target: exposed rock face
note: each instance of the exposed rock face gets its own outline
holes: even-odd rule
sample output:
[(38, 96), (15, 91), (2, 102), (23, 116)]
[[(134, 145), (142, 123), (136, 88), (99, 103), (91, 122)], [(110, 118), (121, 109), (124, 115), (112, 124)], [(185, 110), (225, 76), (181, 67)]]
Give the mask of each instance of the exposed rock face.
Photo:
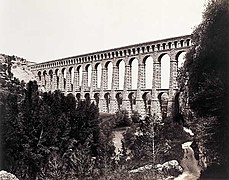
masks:
[(181, 166), (183, 167), (183, 173), (174, 180), (197, 180), (200, 176), (200, 172), (201, 170), (199, 166), (198, 167), (198, 162), (195, 158), (193, 149), (191, 147), (192, 142), (187, 142), (183, 144), (182, 145), (182, 149), (184, 149), (184, 157), (181, 162)]
[(1, 171), (0, 172), (0, 180), (19, 180), (16, 176), (3, 170)]

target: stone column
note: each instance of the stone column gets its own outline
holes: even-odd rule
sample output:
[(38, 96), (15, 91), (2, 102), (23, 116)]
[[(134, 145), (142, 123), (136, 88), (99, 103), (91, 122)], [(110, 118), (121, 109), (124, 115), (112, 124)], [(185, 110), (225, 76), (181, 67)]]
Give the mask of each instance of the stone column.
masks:
[[(113, 113), (117, 112), (118, 110), (118, 106), (115, 95), (116, 95), (115, 93), (119, 86), (119, 70), (117, 66), (115, 65), (113, 65), (112, 79), (111, 92), (110, 107), (110, 112)], [(115, 62), (115, 61), (116, 60), (112, 61)]]
[(139, 114), (143, 115), (145, 114), (144, 103), (142, 98), (142, 94), (141, 90), (144, 85), (144, 64), (142, 62), (142, 56), (139, 56), (138, 59), (139, 60), (138, 67), (138, 76), (137, 87), (136, 102), (136, 109), (138, 110)]
[(153, 54), (153, 62), (154, 60), (153, 67), (153, 71), (152, 86), (152, 90), (151, 94), (152, 92), (151, 109), (151, 115), (156, 115), (157, 117), (161, 117), (160, 103), (158, 97), (157, 91), (155, 91), (161, 87), (160, 71), (161, 73), (160, 69), (161, 65), (160, 67), (160, 61), (159, 63), (157, 54)]
[(87, 89), (88, 85), (88, 71), (85, 70), (85, 67), (82, 72), (82, 88), (83, 90)]
[(50, 78), (49, 83), (49, 88), (52, 93), (53, 91), (53, 74), (49, 75)]
[(99, 98), (100, 96), (99, 103), (99, 111), (101, 112), (105, 112), (106, 108), (106, 104), (104, 96), (104, 86), (106, 87), (107, 82), (105, 82), (106, 76), (106, 70), (104, 66), (104, 65), (103, 61), (101, 64), (102, 68), (101, 79), (100, 92), (100, 94)]
[(126, 58), (125, 63), (126, 64), (125, 67), (124, 84), (123, 91), (123, 109), (125, 109), (129, 112), (131, 111), (130, 102), (128, 98), (128, 91), (126, 90), (130, 89), (131, 85), (131, 68), (129, 64), (128, 66), (128, 62)]
[(63, 84), (64, 78), (62, 72), (60, 72), (59, 79), (59, 87), (60, 91), (64, 92), (63, 91), (64, 87), (63, 89), (64, 84), (64, 82)]
[(53, 73), (52, 86), (53, 91), (57, 90), (57, 77), (55, 73)]
[(85, 100), (84, 94), (86, 93), (84, 93), (88, 83), (88, 74), (86, 70), (85, 69), (85, 65), (82, 65), (82, 74), (81, 87), (81, 91), (80, 92), (82, 101), (84, 98)]
[(108, 88), (108, 69), (104, 67), (102, 68), (102, 72), (103, 84), (102, 82), (103, 86), (103, 90), (109, 89)]
[(97, 70), (95, 68), (95, 63), (93, 62), (91, 66), (92, 66), (91, 73), (91, 77), (90, 90), (90, 94), (91, 102), (94, 102), (96, 104), (94, 96), (94, 92), (97, 88)]
[(79, 70), (78, 72), (77, 68), (75, 68), (74, 75), (74, 79), (75, 91), (79, 91), (80, 84), (79, 79)]
[(175, 58), (175, 51), (173, 51), (169, 54), (170, 58), (170, 73), (169, 90), (169, 97), (167, 111), (167, 116), (173, 115), (172, 114), (172, 110), (174, 101), (174, 97), (176, 85), (177, 69), (177, 62)]
[(71, 89), (71, 79), (70, 81), (71, 77), (69, 76), (71, 76), (69, 71), (70, 70), (66, 69), (66, 80), (65, 78), (66, 82), (65, 93), (66, 96), (67, 94)]

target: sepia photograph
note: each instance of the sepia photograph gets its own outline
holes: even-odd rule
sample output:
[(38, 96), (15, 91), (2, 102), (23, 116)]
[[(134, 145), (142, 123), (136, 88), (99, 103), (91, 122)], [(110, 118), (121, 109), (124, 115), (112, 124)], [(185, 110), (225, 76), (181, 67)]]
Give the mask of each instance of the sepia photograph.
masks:
[(229, 180), (229, 174), (229, 0), (0, 0), (0, 165), (0, 180)]

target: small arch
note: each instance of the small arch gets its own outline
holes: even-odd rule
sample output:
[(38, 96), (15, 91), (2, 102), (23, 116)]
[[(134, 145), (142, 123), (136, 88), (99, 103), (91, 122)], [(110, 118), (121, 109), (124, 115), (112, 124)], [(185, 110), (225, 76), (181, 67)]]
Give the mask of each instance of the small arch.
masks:
[(130, 92), (132, 93), (129, 93), (128, 98), (130, 102), (131, 110), (132, 112), (134, 110), (133, 106), (136, 105), (136, 96), (134, 92)]
[(89, 93), (85, 93), (85, 95), (84, 96), (86, 101), (90, 101), (90, 94)]
[(118, 104), (118, 108), (120, 111), (122, 104), (123, 97), (121, 93), (121, 92), (120, 92), (115, 95), (117, 96), (115, 96)]
[(180, 43), (180, 47), (183, 47), (184, 45), (184, 40), (181, 40)]
[(142, 96), (143, 102), (144, 100), (145, 110), (146, 114), (150, 114), (151, 102), (151, 94), (149, 92), (145, 92)]
[(158, 97), (161, 109), (162, 119), (165, 119), (167, 116), (168, 102), (169, 97), (167, 93), (163, 92), (162, 92), (160, 93), (159, 93)]
[(96, 101), (96, 106), (100, 105), (99, 104), (99, 95), (100, 97), (99, 93), (95, 93), (94, 95), (95, 103)]
[(72, 92), (73, 90), (74, 76), (74, 69), (75, 68), (71, 67), (69, 68), (70, 80), (71, 88), (70, 86)]
[(53, 78), (53, 71), (51, 70), (49, 70), (49, 73), (48, 73), (50, 77), (51, 82)]
[(163, 43), (162, 46), (163, 50), (167, 49), (166, 48), (166, 43)]
[(110, 103), (110, 93), (106, 92), (108, 93), (105, 93), (104, 97), (106, 102), (106, 107), (108, 114), (110, 109), (110, 107), (109, 109)]
[(81, 94), (79, 93), (77, 93), (76, 96), (77, 101), (79, 102), (81, 98)]
[(39, 71), (37, 75), (38, 75), (39, 79), (40, 82), (41, 80), (41, 72)]

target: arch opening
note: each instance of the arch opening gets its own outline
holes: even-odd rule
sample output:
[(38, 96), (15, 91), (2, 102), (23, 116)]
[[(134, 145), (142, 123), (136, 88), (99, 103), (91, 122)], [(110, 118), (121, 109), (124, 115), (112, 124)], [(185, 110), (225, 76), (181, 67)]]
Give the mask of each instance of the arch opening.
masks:
[(143, 64), (144, 62), (145, 70), (145, 77), (146, 89), (150, 89), (152, 88), (153, 72), (153, 58), (150, 56), (149, 56), (145, 58)]
[(106, 102), (106, 108), (108, 109), (106, 109), (109, 114), (110, 108), (109, 109), (110, 104), (110, 93), (105, 93), (104, 97)]
[(167, 93), (163, 92), (159, 94), (158, 97), (160, 104), (161, 111), (162, 119), (165, 119), (167, 117), (167, 113), (168, 101), (169, 97)]
[(124, 78), (125, 74), (125, 62), (122, 60), (121, 60), (117, 63), (118, 69), (119, 75), (118, 73), (119, 77), (119, 89), (122, 90), (123, 90), (124, 86), (124, 80), (125, 76)]
[(170, 56), (168, 54), (164, 54), (161, 58), (160, 60), (161, 68), (161, 88), (164, 89), (169, 89), (170, 75)]
[(138, 61), (135, 57), (134, 59), (130, 60), (131, 72), (131, 86), (132, 88), (130, 89), (137, 89), (138, 74)]
[(97, 88), (100, 88), (101, 86), (101, 81), (102, 69), (101, 64), (97, 64), (95, 68), (96, 70), (96, 74), (97, 80), (96, 78), (97, 84)]

